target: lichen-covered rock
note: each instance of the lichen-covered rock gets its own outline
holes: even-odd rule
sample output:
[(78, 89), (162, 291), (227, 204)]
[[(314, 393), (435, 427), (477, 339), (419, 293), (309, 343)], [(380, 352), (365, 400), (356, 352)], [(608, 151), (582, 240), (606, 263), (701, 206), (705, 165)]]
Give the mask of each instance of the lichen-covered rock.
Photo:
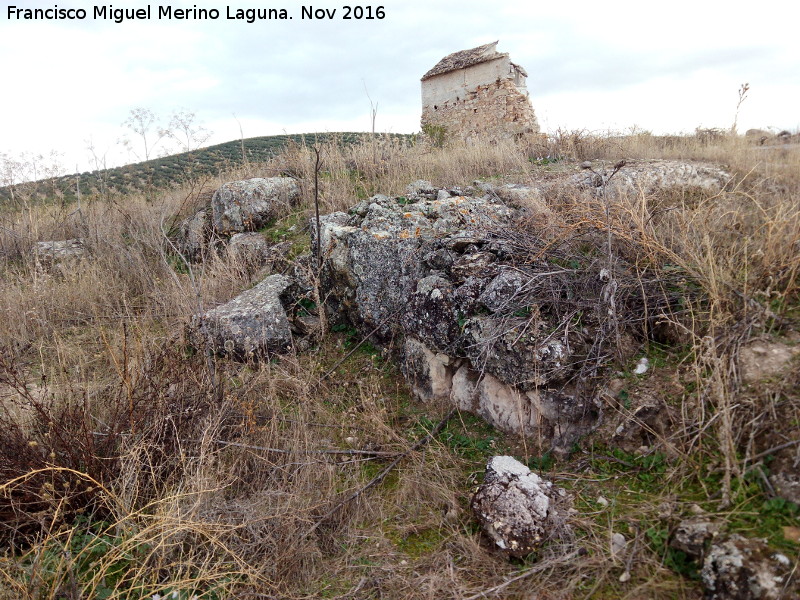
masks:
[(41, 261), (48, 264), (60, 263), (79, 260), (85, 256), (86, 250), (81, 239), (73, 239), (50, 241), (44, 241), (36, 242), (35, 251), (36, 257)]
[(248, 264), (266, 264), (271, 246), (261, 233), (253, 232), (247, 233), (237, 233), (230, 238), (227, 248), (228, 253), (231, 257)]
[(745, 538), (734, 534), (714, 542), (706, 556), (701, 574), (707, 600), (777, 600), (783, 598), (797, 598), (800, 591), (797, 581), (793, 576), (796, 566), (789, 557), (772, 549), (762, 540)]
[(528, 301), (525, 289), (529, 281), (519, 270), (508, 267), (500, 269), (498, 273), (483, 290), (478, 298), (478, 302), (491, 313), (522, 311), (527, 307)]
[(504, 553), (516, 557), (523, 557), (535, 551), (545, 540), (568, 539), (572, 532), (565, 520), (564, 508), (568, 501), (565, 491), (555, 488), (552, 483), (541, 478), (511, 456), (495, 456), (488, 461), (484, 481), (471, 500), (471, 507), (484, 531)]
[(419, 255), (444, 249), (449, 233), (462, 233), (465, 229), (483, 228), (509, 222), (515, 212), (503, 204), (483, 198), (452, 197), (442, 200), (423, 199), (411, 204), (401, 204), (395, 199), (379, 195), (371, 198), (366, 208), (360, 205), (347, 217), (342, 212), (322, 217), (320, 236), (324, 260), (323, 285), (335, 312), (340, 312), (352, 323), (366, 329), (378, 328), (377, 336), (387, 338), (401, 329), (402, 317), (417, 290), (418, 282), (432, 272)]
[(471, 361), (507, 383), (519, 386), (523, 390), (537, 389), (545, 385), (563, 380), (568, 375), (571, 354), (569, 346), (559, 339), (553, 339), (552, 332), (546, 331), (547, 322), (543, 319), (536, 319), (536, 315), (519, 316), (513, 315), (502, 318), (481, 315), (470, 318), (464, 323), (464, 352)]
[(295, 302), (298, 292), (298, 285), (292, 278), (282, 275), (271, 275), (257, 285), (222, 305), (207, 311), (203, 315), (194, 317), (190, 327), (190, 336), (199, 343), (207, 340), (214, 352), (241, 360), (256, 358), (289, 351), (293, 345), (291, 324), (287, 311)]
[[(522, 267), (515, 266), (514, 248), (489, 233), (509, 226), (521, 214), (491, 194), (477, 198), (438, 193), (428, 182), (416, 182), (408, 189), (408, 196), (396, 199), (378, 195), (356, 205), (349, 213), (340, 212), (322, 217), (318, 241), (314, 235), (313, 247), (320, 246), (323, 258), (322, 289), (331, 320), (341, 319), (370, 334), (376, 344), (405, 339), (402, 368), (416, 395), (424, 400), (447, 399), (478, 414), (503, 430), (539, 436), (546, 443), (557, 438), (559, 446), (567, 446), (590, 430), (599, 414), (592, 399), (574, 400), (562, 385), (573, 370), (574, 353), (582, 348), (584, 334), (574, 329), (561, 331), (564, 319), (540, 314), (538, 294), (550, 299), (547, 280), (538, 276), (538, 269), (551, 278), (554, 269), (544, 261), (533, 266), (526, 259)], [(458, 389), (451, 387), (460, 369)], [(544, 388), (559, 385), (558, 394)], [(554, 406), (565, 401), (564, 411)]]
[(407, 308), (404, 312), (405, 330), (411, 332), (424, 343), (443, 352), (450, 352), (457, 346), (461, 333), (458, 323), (458, 310), (456, 302), (453, 296), (453, 285), (449, 280), (437, 274), (433, 274), (418, 280), (415, 292), (411, 294)]
[[(503, 204), (483, 198), (450, 197), (444, 200), (421, 200), (412, 204), (400, 204), (394, 199), (379, 195), (372, 197), (366, 207), (359, 205), (348, 215), (337, 213), (323, 217), (320, 235), (324, 263), (323, 284), (334, 306), (340, 308), (349, 321), (365, 328), (379, 327), (378, 336), (385, 337), (402, 330), (402, 316), (416, 293), (418, 306), (428, 299), (435, 301), (447, 295), (454, 286), (445, 272), (460, 255), (458, 245), (455, 250), (447, 245), (451, 235), (460, 236), (467, 229), (484, 228), (509, 222), (515, 213)], [(419, 281), (438, 270), (440, 277), (418, 287)], [(457, 315), (446, 313), (449, 320), (457, 321)], [(420, 259), (428, 255), (430, 263)]]
[[(326, 298), (329, 320), (350, 323), (376, 343), (403, 349), (403, 371), (420, 399), (449, 399), (456, 405), (475, 412), (503, 430), (532, 436), (561, 452), (598, 424), (602, 412), (590, 380), (612, 359), (607, 346), (626, 336), (622, 331), (615, 341), (608, 339), (609, 289), (612, 282), (609, 270), (596, 263), (583, 268), (565, 267), (563, 255), (548, 256), (547, 234), (538, 228), (558, 218), (545, 204), (552, 191), (561, 187), (579, 193), (581, 184), (564, 171), (525, 186), (476, 184), (484, 196), (458, 196), (453, 189), (438, 189), (429, 182), (419, 180), (409, 186), (404, 197), (392, 198), (381, 194), (360, 202), (349, 211), (322, 216), (319, 235), (313, 235), (312, 246), (322, 254), (321, 295)], [(703, 185), (726, 178), (711, 167), (665, 163), (634, 164), (627, 175), (639, 185)], [(614, 300), (617, 312), (641, 311), (643, 286), (617, 291)], [(646, 307), (655, 314), (668, 309), (669, 299), (649, 301)], [(620, 346), (619, 354), (628, 355), (634, 348)], [(625, 266), (621, 260), (617, 266), (622, 275)]]
[(272, 178), (256, 178), (226, 183), (215, 192), (212, 198), (213, 224), (216, 231), (226, 236), (237, 232), (252, 231), (262, 228), (298, 201), (300, 196), (299, 187), (294, 179), (286, 177), (274, 177)]
[(607, 196), (650, 194), (671, 190), (700, 189), (713, 193), (720, 191), (732, 178), (729, 172), (713, 164), (685, 161), (663, 160), (649, 160), (628, 163), (612, 176), (613, 169), (598, 164), (593, 170), (586, 169), (570, 178), (569, 185), (593, 191), (600, 190), (605, 184), (605, 192)]
[(436, 199), (438, 195), (439, 190), (433, 186), (432, 182), (425, 180), (416, 180), (406, 186), (406, 195), (415, 199), (420, 199), (424, 198), (431, 199)]

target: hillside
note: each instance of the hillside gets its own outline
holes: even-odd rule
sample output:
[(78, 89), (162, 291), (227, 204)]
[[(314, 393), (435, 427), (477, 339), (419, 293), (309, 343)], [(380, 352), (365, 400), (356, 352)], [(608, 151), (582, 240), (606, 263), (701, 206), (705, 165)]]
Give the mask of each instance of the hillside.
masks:
[[(234, 169), (247, 163), (261, 163), (271, 159), (292, 143), (297, 144), (334, 141), (344, 144), (352, 144), (368, 134), (351, 132), (336, 132), (332, 133), (293, 134), (246, 138), (206, 147), (191, 151), (118, 167), (74, 174), (17, 185), (15, 191), (33, 202), (51, 201), (56, 200), (69, 203), (76, 199), (78, 187), (83, 197), (106, 192), (122, 195), (148, 190), (152, 191), (175, 186), (192, 179), (207, 176), (214, 176), (225, 170)], [(0, 203), (10, 202), (11, 192), (8, 187), (0, 187)], [(399, 134), (390, 136), (407, 140), (408, 135)]]

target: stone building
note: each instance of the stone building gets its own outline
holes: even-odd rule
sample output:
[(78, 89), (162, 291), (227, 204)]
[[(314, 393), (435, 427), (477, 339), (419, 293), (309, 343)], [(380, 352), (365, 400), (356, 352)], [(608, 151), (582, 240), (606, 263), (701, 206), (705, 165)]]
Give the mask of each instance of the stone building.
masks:
[(421, 78), (422, 98), (422, 130), (432, 137), (443, 134), (447, 137), (459, 137), (468, 141), (474, 141), (479, 138), (498, 139), (518, 138), (539, 132), (539, 126), (530, 102), (526, 86), (527, 73), (522, 67), (510, 61), (509, 54), (496, 51), (497, 41), (485, 45), (451, 54), (443, 58)]

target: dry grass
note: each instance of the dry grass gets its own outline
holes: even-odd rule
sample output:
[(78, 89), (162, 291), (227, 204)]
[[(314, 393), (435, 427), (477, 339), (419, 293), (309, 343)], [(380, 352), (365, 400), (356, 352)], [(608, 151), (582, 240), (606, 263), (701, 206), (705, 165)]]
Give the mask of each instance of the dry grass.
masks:
[[(509, 562), (492, 551), (476, 531), (466, 505), (472, 486), (491, 452), (518, 450), (517, 442), (475, 424), (454, 422), (425, 448), (409, 454), (387, 478), (318, 525), (321, 518), (419, 440), (444, 413), (443, 407), (416, 406), (392, 365), (368, 350), (354, 354), (324, 383), (319, 379), (341, 356), (346, 337), (331, 335), (317, 351), (271, 363), (241, 365), (197, 355), (184, 341), (183, 326), (198, 309), (229, 299), (260, 276), (223, 254), (189, 266), (176, 255), (165, 236), (177, 220), (193, 213), (219, 180), (148, 197), (97, 197), (79, 207), (33, 206), (0, 212), (0, 266), (2, 270), (0, 338), (0, 512), (4, 553), (0, 561), (0, 598), (137, 598), (176, 593), (178, 598), (269, 597), (432, 598), (527, 597), (534, 583), (540, 598), (638, 597), (661, 598), (697, 597), (697, 584), (670, 571), (650, 529), (663, 502), (703, 502), (696, 490), (708, 485), (704, 506), (740, 505), (747, 493), (740, 454), (763, 421), (755, 419), (770, 397), (742, 395), (736, 367), (738, 349), (752, 335), (796, 329), (800, 259), (800, 151), (791, 148), (763, 149), (733, 138), (711, 143), (694, 138), (614, 137), (564, 131), (531, 147), (498, 144), (433, 148), (405, 145), (381, 136), (352, 147), (322, 144), (322, 211), (343, 210), (374, 193), (401, 195), (409, 181), (425, 178), (441, 186), (466, 186), (479, 177), (524, 182), (539, 174), (573, 170), (575, 159), (670, 158), (706, 160), (728, 164), (737, 177), (729, 188), (712, 198), (683, 195), (616, 198), (611, 202), (559, 195), (546, 199), (554, 217), (545, 230), (528, 223), (514, 234), (527, 239), (532, 251), (573, 253), (582, 239), (602, 248), (610, 227), (614, 252), (634, 286), (669, 282), (689, 300), (681, 312), (652, 304), (636, 335), (652, 341), (655, 327), (667, 328), (675, 347), (672, 368), (688, 386), (680, 399), (680, 424), (667, 440), (673, 453), (661, 475), (678, 499), (656, 486), (626, 493), (602, 472), (603, 458), (581, 454), (550, 477), (574, 492), (581, 513), (573, 523), (582, 552), (565, 560), (557, 547), (543, 550), (536, 562)], [(253, 165), (219, 179), (290, 172), (303, 181), (303, 211), (312, 211), (313, 151), (297, 144), (269, 164)], [(59, 268), (41, 264), (30, 251), (35, 240), (83, 238), (90, 258)], [(612, 555), (608, 539), (623, 530), (631, 542), (624, 556)], [(600, 493), (613, 498), (612, 510), (594, 504)], [(788, 403), (798, 402), (796, 392), (780, 388)], [(634, 575), (627, 585), (618, 581), (625, 570)]]

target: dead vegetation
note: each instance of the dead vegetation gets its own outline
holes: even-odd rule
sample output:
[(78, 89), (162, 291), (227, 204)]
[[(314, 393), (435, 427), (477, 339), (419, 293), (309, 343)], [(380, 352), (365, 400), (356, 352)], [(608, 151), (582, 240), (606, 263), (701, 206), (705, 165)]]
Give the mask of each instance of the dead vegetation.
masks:
[[(618, 300), (597, 353), (616, 352), (617, 331), (633, 332), (634, 351), (651, 357), (655, 367), (646, 377), (631, 377), (629, 364), (584, 374), (604, 385), (616, 378), (606, 397), (608, 414), (633, 419), (637, 398), (660, 393), (675, 415), (673, 427), (651, 432), (652, 446), (642, 453), (622, 453), (601, 437), (584, 440), (568, 462), (557, 463), (465, 415), (457, 415), (427, 443), (416, 448), (448, 410), (416, 403), (387, 357), (366, 343), (340, 363), (357, 341), (352, 331), (334, 332), (311, 352), (271, 362), (241, 365), (206, 356), (186, 343), (183, 326), (198, 309), (227, 300), (263, 275), (224, 253), (190, 265), (166, 242), (172, 228), (223, 180), (290, 172), (304, 184), (302, 211), (282, 217), (265, 232), (271, 241), (290, 240), (298, 252), (308, 247), (308, 219), (313, 209), (314, 150), (295, 144), (272, 162), (148, 198), (105, 193), (78, 206), (24, 205), (0, 211), (0, 403), (0, 598), (436, 598), (527, 597), (534, 582), (540, 598), (695, 598), (700, 594), (695, 569), (666, 545), (674, 520), (695, 504), (739, 530), (767, 537), (797, 560), (798, 544), (780, 536), (797, 509), (774, 503), (765, 460), (795, 438), (799, 399), (793, 379), (745, 386), (737, 366), (740, 351), (755, 335), (797, 340), (800, 251), (800, 151), (784, 148), (765, 150), (738, 138), (594, 136), (581, 132), (560, 132), (529, 147), (498, 144), (429, 149), (378, 136), (351, 147), (319, 143), (322, 212), (342, 210), (375, 193), (401, 195), (408, 182), (425, 178), (440, 186), (466, 186), (476, 179), (520, 182), (578, 168), (576, 162), (672, 158), (713, 161), (727, 165), (736, 177), (719, 195), (680, 193), (589, 200), (555, 194), (545, 199), (552, 219), (529, 218), (504, 239), (564, 270), (548, 284), (564, 320), (572, 321), (586, 302), (602, 298), (605, 282), (580, 278), (581, 269), (609, 267)], [(466, 507), (488, 456), (510, 452), (575, 493), (575, 549), (544, 548), (535, 558), (508, 562), (483, 541)], [(82, 238), (90, 259), (45, 266), (31, 251), (35, 241)], [(628, 541), (624, 552), (612, 551), (611, 536), (622, 531)], [(396, 466), (372, 486), (377, 475), (400, 457)]]

